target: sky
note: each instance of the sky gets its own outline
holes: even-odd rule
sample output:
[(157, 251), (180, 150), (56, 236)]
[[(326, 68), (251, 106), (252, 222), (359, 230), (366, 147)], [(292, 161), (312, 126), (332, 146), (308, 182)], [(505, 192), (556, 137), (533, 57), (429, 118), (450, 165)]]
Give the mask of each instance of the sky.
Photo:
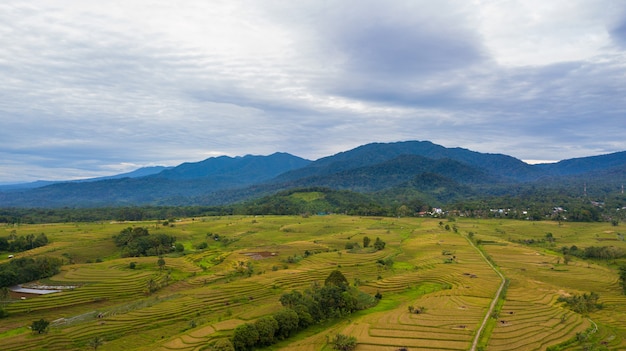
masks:
[(626, 151), (626, 2), (622, 0), (423, 0), (265, 1), (211, 0), (159, 1), (12, 0), (0, 2), (0, 183), (77, 179), (117, 174), (152, 165), (173, 166), (217, 156), (267, 155), (280, 151), (313, 160), (369, 143), (426, 140), (448, 147), (460, 147), (480, 152), (508, 154), (531, 164)]

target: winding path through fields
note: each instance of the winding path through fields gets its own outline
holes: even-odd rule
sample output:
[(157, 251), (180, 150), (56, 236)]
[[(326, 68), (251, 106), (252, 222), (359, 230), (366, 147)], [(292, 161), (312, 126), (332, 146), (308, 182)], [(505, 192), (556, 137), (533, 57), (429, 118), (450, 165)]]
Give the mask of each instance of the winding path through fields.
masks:
[(466, 237), (469, 243), (476, 249), (489, 265), (498, 275), (501, 279), (501, 283), (480, 326), (475, 335), (470, 351), (475, 351), (476, 349), (482, 333), (488, 321), (488, 320), (496, 306), (501, 293), (506, 283), (506, 280), (504, 276), (493, 264), (485, 255), (474, 243), (470, 238)]

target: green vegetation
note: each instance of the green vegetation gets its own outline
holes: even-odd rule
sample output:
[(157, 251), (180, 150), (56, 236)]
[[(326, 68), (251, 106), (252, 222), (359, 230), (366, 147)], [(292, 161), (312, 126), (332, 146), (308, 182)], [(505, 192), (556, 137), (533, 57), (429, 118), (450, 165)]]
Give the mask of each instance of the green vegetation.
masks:
[(45, 233), (40, 233), (36, 235), (31, 233), (26, 236), (22, 235), (18, 237), (15, 231), (12, 231), (10, 235), (5, 237), (0, 237), (0, 251), (20, 252), (39, 247), (46, 245), (48, 243), (48, 239)]
[(0, 287), (7, 287), (18, 284), (32, 281), (44, 278), (50, 277), (60, 272), (60, 268), (62, 264), (61, 259), (42, 256), (44, 257), (30, 258), (23, 257), (12, 259), (9, 263), (0, 264)]
[(122, 248), (122, 257), (154, 256), (168, 253), (175, 249), (174, 243), (176, 239), (175, 237), (164, 234), (150, 234), (148, 228), (142, 227), (128, 227), (123, 230), (116, 236), (114, 238), (116, 246), (117, 246)]
[(47, 332), (50, 322), (43, 319), (39, 319), (41, 320), (34, 321), (31, 325), (31, 330), (36, 333), (41, 334)]
[[(305, 329), (312, 325), (320, 324), (330, 319), (342, 318), (352, 313), (375, 305), (378, 299), (361, 292), (357, 289), (349, 286), (346, 277), (338, 270), (333, 270), (325, 280), (324, 286), (313, 285), (310, 289), (305, 290), (304, 294), (296, 290), (282, 295), (280, 301), (285, 308), (272, 315), (259, 318), (253, 323), (246, 323), (238, 326), (234, 331), (232, 341), (235, 350), (239, 351), (248, 350), (258, 347), (268, 346), (286, 338), (300, 330)], [(356, 345), (354, 337), (347, 338), (345, 337), (333, 340), (334, 347), (339, 350), (352, 350)]]
[(563, 302), (573, 311), (584, 315), (602, 308), (602, 304), (598, 303), (599, 298), (598, 294), (592, 292), (588, 294), (587, 293), (581, 294), (576, 294), (569, 296), (560, 296), (556, 301)]
[(335, 350), (346, 351), (350, 351), (354, 350), (357, 344), (357, 339), (353, 336), (349, 336), (342, 334), (336, 334), (332, 341), (331, 342), (332, 345)]
[[(481, 243), (480, 248), (507, 279), (507, 290), (499, 298), (480, 345), (486, 350), (503, 351), (515, 349), (576, 351), (589, 345), (610, 350), (626, 349), (626, 297), (623, 286), (626, 257), (605, 254), (626, 249), (626, 242), (619, 239), (620, 227), (609, 222), (583, 223), (462, 218), (366, 217), (314, 214), (289, 216), (209, 216), (149, 221), (0, 225), (0, 237), (46, 233), (50, 243), (9, 257), (10, 252), (0, 252), (0, 268), (18, 263), (63, 262), (51, 275), (27, 281), (24, 287), (57, 289), (61, 292), (42, 295), (7, 293), (0, 301), (7, 316), (0, 319), (0, 349), (20, 351), (43, 349), (72, 351), (227, 350), (258, 348), (303, 350), (310, 349), (331, 350), (337, 334), (365, 349), (411, 350), (430, 349), (469, 349), (502, 280), (466, 238)], [(132, 242), (152, 237), (176, 239), (149, 248), (158, 256), (127, 256), (127, 246), (116, 246), (116, 239)], [(49, 321), (48, 333), (28, 332), (34, 321)], [(562, 248), (598, 254), (577, 256), (568, 251), (567, 263)], [(304, 199), (314, 202), (322, 198), (321, 193)], [(570, 298), (571, 302), (557, 300), (561, 296)]]
[[(597, 194), (596, 198), (582, 196), (577, 181), (567, 185), (547, 183), (518, 184), (514, 187), (507, 183), (491, 183), (473, 189), (441, 175), (429, 173), (410, 173), (413, 178), (390, 189), (378, 190), (376, 185), (355, 186), (360, 192), (333, 189), (346, 189), (343, 185), (323, 187), (315, 186), (289, 189), (273, 193), (275, 189), (266, 191), (274, 194), (236, 203), (230, 198), (217, 202), (229, 204), (218, 206), (203, 206), (201, 196), (196, 200), (201, 204), (185, 206), (149, 206), (90, 208), (0, 208), (0, 223), (17, 224), (112, 221), (134, 221), (161, 220), (163, 224), (174, 225), (177, 218), (236, 215), (291, 215), (344, 214), (362, 216), (415, 217), (424, 216), (443, 217), (458, 216), (487, 219), (551, 220), (561, 222), (609, 222), (616, 228), (626, 219), (626, 211), (620, 210), (626, 206), (626, 195), (612, 191), (610, 186), (590, 187), (590, 193)], [(232, 196), (245, 198), (260, 189), (248, 189)], [(383, 167), (377, 175), (381, 181), (389, 182), (385, 174), (388, 170)], [(551, 242), (551, 238), (544, 237), (535, 239)], [(453, 167), (447, 170), (452, 176), (455, 172)], [(477, 174), (461, 174), (465, 176), (479, 177)], [(365, 177), (370, 181), (376, 181), (369, 177)], [(0, 246), (4, 245), (0, 238)]]

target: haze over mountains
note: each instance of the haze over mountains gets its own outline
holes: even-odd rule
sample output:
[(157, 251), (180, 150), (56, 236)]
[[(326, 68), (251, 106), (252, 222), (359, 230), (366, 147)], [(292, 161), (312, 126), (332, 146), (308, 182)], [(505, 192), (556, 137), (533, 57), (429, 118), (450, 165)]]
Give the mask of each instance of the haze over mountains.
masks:
[(0, 187), (0, 207), (88, 207), (154, 205), (221, 205), (248, 200), (295, 188), (319, 187), (385, 196), (396, 194), (412, 194), (432, 202), (445, 203), (484, 196), (514, 195), (521, 189), (537, 189), (554, 188), (566, 191), (583, 186), (598, 190), (598, 194), (618, 192), (626, 181), (626, 152), (564, 160), (556, 163), (531, 165), (508, 155), (480, 153), (461, 148), (448, 148), (425, 141), (408, 141), (392, 143), (373, 143), (313, 161), (285, 153), (276, 153), (268, 156), (216, 157), (193, 163), (184, 163), (175, 167), (153, 167), (115, 176), (77, 181), (52, 183), (40, 182)]

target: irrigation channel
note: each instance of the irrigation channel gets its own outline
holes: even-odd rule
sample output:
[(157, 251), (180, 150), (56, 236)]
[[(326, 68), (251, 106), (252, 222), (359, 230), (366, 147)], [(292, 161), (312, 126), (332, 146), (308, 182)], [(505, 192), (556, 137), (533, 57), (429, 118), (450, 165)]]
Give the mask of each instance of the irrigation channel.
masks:
[(485, 255), (482, 250), (479, 249), (470, 238), (466, 237), (468, 241), (480, 254), (489, 265), (498, 275), (501, 279), (501, 283), (480, 326), (477, 331), (471, 346), (470, 351), (475, 351), (484, 329), (491, 315), (497, 304), (503, 289), (506, 284), (506, 280), (504, 276)]

